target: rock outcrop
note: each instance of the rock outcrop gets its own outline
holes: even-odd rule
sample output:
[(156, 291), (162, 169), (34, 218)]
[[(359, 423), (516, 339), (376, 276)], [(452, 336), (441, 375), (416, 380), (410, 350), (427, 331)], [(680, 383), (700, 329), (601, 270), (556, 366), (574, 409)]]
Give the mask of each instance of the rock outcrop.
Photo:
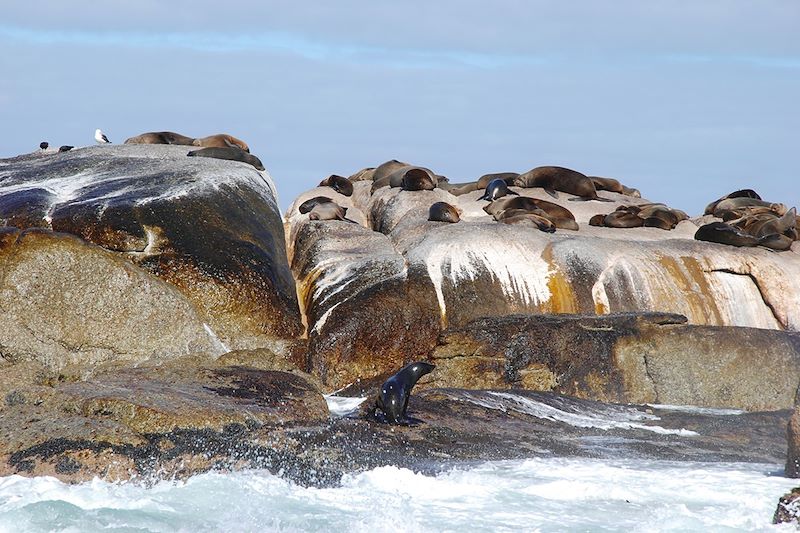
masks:
[[(37, 358), (59, 367), (80, 358), (85, 362), (185, 355), (194, 352), (224, 353), (229, 350), (270, 347), (293, 354), (293, 344), (303, 331), (293, 279), (286, 260), (283, 228), (270, 175), (239, 162), (187, 157), (188, 147), (159, 145), (106, 145), (57, 153), (38, 153), (0, 161), (0, 224), (18, 229), (5, 232), (0, 251), (0, 350), (4, 358)], [(91, 244), (83, 244), (64, 234), (74, 235)]]
[[(339, 222), (313, 222), (296, 210), (302, 201), (316, 195), (337, 195), (321, 187), (300, 196), (286, 213), (286, 231), (292, 266), (303, 301), (309, 336), (308, 369), (337, 368), (336, 375), (322, 374), (328, 386), (337, 388), (369, 375), (369, 365), (355, 362), (379, 359), (373, 371), (401, 366), (436, 346), (435, 336), (449, 328), (462, 328), (479, 318), (521, 314), (606, 314), (624, 312), (658, 312), (684, 315), (690, 325), (753, 328), (792, 331), (800, 330), (800, 286), (793, 282), (800, 274), (800, 258), (796, 252), (777, 253), (767, 249), (745, 249), (693, 240), (697, 226), (691, 219), (680, 222), (672, 232), (653, 227), (608, 228), (588, 226), (588, 220), (597, 213), (609, 213), (618, 205), (644, 204), (647, 200), (605, 191), (598, 193), (614, 202), (573, 202), (563, 192), (554, 200), (539, 189), (514, 189), (522, 195), (555, 202), (571, 211), (579, 225), (578, 231), (560, 229), (550, 235), (531, 226), (499, 224), (481, 209), (489, 202), (476, 200), (484, 192), (479, 190), (456, 196), (440, 188), (429, 191), (408, 191), (389, 187), (377, 188), (372, 194), (370, 181), (355, 181), (352, 197), (337, 196), (335, 201), (364, 216), (361, 226)], [(461, 222), (453, 224), (427, 221), (428, 208), (436, 201), (445, 201), (461, 209)], [(352, 310), (366, 310), (372, 317), (385, 317), (386, 336), (371, 331), (363, 315)], [(399, 329), (415, 333), (412, 345), (395, 342)], [(360, 344), (352, 339), (367, 335), (372, 340)], [(711, 356), (725, 354), (721, 346)], [(709, 328), (703, 335), (715, 335)]]

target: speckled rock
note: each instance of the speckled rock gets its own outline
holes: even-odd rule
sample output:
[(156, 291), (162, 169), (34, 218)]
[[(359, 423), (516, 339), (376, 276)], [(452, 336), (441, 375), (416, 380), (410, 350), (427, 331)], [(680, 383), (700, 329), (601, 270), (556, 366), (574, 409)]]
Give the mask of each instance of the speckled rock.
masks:
[(22, 229), (38, 227), (75, 235), (137, 265), (139, 270), (170, 283), (195, 311), (200, 325), (208, 331), (201, 337), (215, 336), (219, 351), (271, 347), (277, 349), (303, 332), (293, 280), (286, 259), (283, 229), (276, 200), (276, 192), (269, 175), (241, 162), (185, 157), (191, 147), (163, 145), (103, 145), (61, 153), (33, 154), (0, 161), (0, 223)]

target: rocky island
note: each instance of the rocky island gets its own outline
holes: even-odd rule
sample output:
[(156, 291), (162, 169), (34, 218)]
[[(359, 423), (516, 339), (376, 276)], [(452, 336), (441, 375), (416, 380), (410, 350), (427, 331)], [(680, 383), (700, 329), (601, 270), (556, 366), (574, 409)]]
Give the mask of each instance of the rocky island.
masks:
[[(33, 153), (0, 162), (0, 474), (53, 475), (65, 480), (183, 477), (213, 468), (263, 467), (309, 486), (337, 484), (342, 474), (389, 463), (431, 472), (459, 462), (562, 454), (610, 457), (622, 450), (678, 460), (787, 462), (786, 475), (800, 476), (800, 413), (792, 415), (800, 373), (800, 245), (794, 241), (784, 252), (762, 246), (740, 247), (694, 239), (699, 227), (726, 219), (709, 214), (676, 221), (673, 229), (645, 225), (624, 228), (589, 224), (593, 217), (646, 210), (653, 203), (625, 191), (597, 190), (594, 200), (509, 179), (510, 191), (538, 206), (553, 204), (572, 213), (572, 222), (516, 212), (511, 224), (484, 210), (486, 185), (454, 184), (426, 169), (392, 177), (403, 164), (381, 177), (376, 167), (339, 180), (331, 178), (297, 198), (282, 217), (272, 177), (244, 161), (187, 156), (193, 146), (127, 144)], [(381, 383), (401, 366), (417, 359), (436, 364), (435, 370), (420, 380), (408, 407), (420, 424), (399, 426), (377, 423), (355, 408), (359, 396), (370, 406)], [(431, 205), (444, 201), (457, 212), (458, 223), (429, 220)], [(323, 196), (343, 210), (309, 210), (307, 201)]]

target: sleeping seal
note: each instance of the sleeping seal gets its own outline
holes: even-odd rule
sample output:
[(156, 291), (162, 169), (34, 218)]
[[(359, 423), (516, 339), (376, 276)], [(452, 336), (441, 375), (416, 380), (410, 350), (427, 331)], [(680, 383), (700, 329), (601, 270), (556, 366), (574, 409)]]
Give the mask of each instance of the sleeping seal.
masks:
[(611, 202), (612, 200), (599, 197), (594, 184), (590, 178), (583, 174), (571, 169), (555, 166), (542, 166), (533, 169), (517, 177), (514, 181), (514, 185), (525, 188), (541, 187), (553, 197), (558, 198), (556, 191), (562, 191), (579, 197), (578, 199), (570, 198), (570, 200), (594, 200)]
[(458, 208), (446, 202), (439, 201), (441, 202), (436, 202), (430, 206), (428, 221), (435, 221), (451, 223), (456, 223), (460, 221), (460, 214)]
[(257, 157), (236, 147), (212, 147), (208, 148), (203, 148), (199, 150), (191, 151), (186, 155), (190, 157), (206, 157), (243, 162), (252, 165), (258, 170), (265, 171), (265, 167)]
[(351, 196), (354, 190), (353, 183), (348, 179), (342, 176), (336, 175), (330, 175), (329, 177), (321, 181), (319, 185), (321, 187), (327, 186), (332, 188), (335, 191), (346, 196)]
[(299, 213), (304, 214), (309, 213), (315, 206), (319, 204), (333, 202), (334, 200), (328, 197), (324, 196), (317, 196), (303, 202), (298, 208)]
[(207, 147), (217, 147), (221, 148), (230, 147), (236, 147), (248, 153), (250, 152), (249, 147), (245, 142), (230, 135), (226, 134), (217, 134), (206, 137), (194, 139), (192, 143), (194, 146)]
[(160, 132), (147, 132), (134, 137), (129, 138), (124, 141), (125, 144), (157, 144), (180, 145), (193, 145), (194, 139), (171, 131), (162, 131)]

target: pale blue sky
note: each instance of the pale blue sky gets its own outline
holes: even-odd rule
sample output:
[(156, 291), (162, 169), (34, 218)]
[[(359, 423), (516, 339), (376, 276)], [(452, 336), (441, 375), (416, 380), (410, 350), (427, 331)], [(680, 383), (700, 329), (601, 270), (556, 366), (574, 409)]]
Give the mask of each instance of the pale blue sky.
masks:
[(616, 177), (651, 198), (697, 214), (708, 201), (737, 188), (753, 187), (769, 200), (798, 205), (800, 58), (800, 1), (768, 0), (569, 2), (504, 1), (492, 2), (232, 2), (184, 1), (91, 2), (23, 1), (4, 6), (0, 27), (0, 157), (34, 150), (42, 139), (54, 144), (91, 144), (94, 128), (101, 127), (115, 143), (144, 131), (171, 130), (195, 137), (224, 131), (245, 139), (275, 177), (282, 207), (330, 173), (347, 174), (393, 157), (428, 166), (456, 181), (467, 181), (489, 171), (523, 171), (544, 164), (568, 166), (589, 174)]

